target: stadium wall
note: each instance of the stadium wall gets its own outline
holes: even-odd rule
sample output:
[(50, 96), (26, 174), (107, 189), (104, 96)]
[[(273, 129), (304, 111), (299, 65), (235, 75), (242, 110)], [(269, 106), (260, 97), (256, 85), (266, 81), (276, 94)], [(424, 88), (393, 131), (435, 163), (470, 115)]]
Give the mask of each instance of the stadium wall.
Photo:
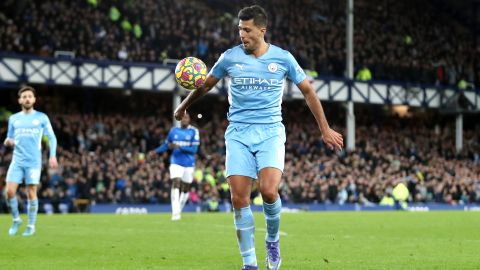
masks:
[[(171, 213), (171, 206), (167, 204), (98, 204), (90, 206), (90, 212), (95, 213), (135, 214), (162, 213)], [(333, 204), (329, 205), (325, 204), (284, 204), (282, 208), (282, 212), (291, 212), (310, 211), (314, 212), (321, 211), (398, 211), (394, 207), (388, 206), (381, 206), (377, 205), (371, 206), (364, 206), (357, 204), (353, 204), (337, 205)], [(480, 206), (472, 204), (470, 205), (452, 205), (431, 203), (429, 204), (415, 204), (409, 205), (407, 210), (417, 212), (440, 211), (480, 211)], [(201, 205), (187, 205), (182, 212), (201, 212), (202, 210)], [(230, 205), (219, 205), (219, 212), (230, 212)], [(258, 212), (263, 211), (262, 206), (252, 205), (252, 210)]]
[[(94, 88), (106, 88), (130, 90), (145, 90), (167, 92), (180, 91), (175, 81), (173, 67), (156, 64), (122, 62), (114, 61), (99, 61), (75, 59), (71, 60), (63, 60), (55, 58), (23, 56), (0, 53), (0, 88), (17, 87), (18, 84), (23, 83), (72, 86)], [(319, 98), (323, 100), (342, 102), (351, 101), (358, 103), (393, 105), (405, 105), (418, 107), (439, 108), (446, 106), (456, 97), (459, 91), (454, 87), (441, 87), (400, 82), (383, 82), (379, 81), (361, 82), (338, 78), (320, 77), (311, 80)], [(467, 89), (462, 93), (476, 111), (480, 111), (480, 89)], [(304, 97), (295, 85), (288, 82), (284, 90), (285, 98), (299, 99)], [(225, 95), (228, 81), (223, 80), (209, 93)]]

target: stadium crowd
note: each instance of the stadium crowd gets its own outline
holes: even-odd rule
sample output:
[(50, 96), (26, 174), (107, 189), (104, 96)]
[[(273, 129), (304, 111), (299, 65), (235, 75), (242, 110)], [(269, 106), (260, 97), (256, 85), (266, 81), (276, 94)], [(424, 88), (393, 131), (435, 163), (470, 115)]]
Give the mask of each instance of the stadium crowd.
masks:
[[(180, 59), (188, 55), (198, 56), (211, 66), (223, 51), (239, 42), (237, 32), (236, 12), (242, 7), (253, 1), (161, 1), (145, 0), (139, 1), (93, 0), (83, 1), (26, 0), (22, 1), (3, 1), (0, 5), (0, 51), (49, 56), (53, 56), (55, 51), (73, 51), (77, 58), (103, 60), (112, 60), (159, 63), (168, 58)], [(374, 79), (445, 85), (456, 85), (462, 80), (465, 86), (480, 85), (480, 62), (473, 61), (480, 55), (480, 47), (475, 48), (474, 37), (470, 29), (439, 7), (441, 1), (397, 1), (393, 0), (374, 2), (360, 0), (355, 2), (355, 34), (354, 41), (356, 70), (366, 67), (371, 71)], [(345, 1), (266, 0), (258, 2), (271, 14), (268, 40), (292, 52), (304, 68), (316, 71), (319, 75), (344, 77), (345, 73)]]
[[(304, 104), (297, 102), (287, 102), (284, 106), (284, 121), (287, 130), (286, 165), (280, 190), (283, 202), (302, 203), (324, 203), (331, 204), (358, 203), (364, 205), (378, 204), (384, 196), (391, 196), (393, 187), (400, 182), (404, 182), (410, 192), (409, 202), (433, 202), (453, 204), (480, 203), (480, 134), (478, 126), (465, 131), (465, 150), (459, 154), (455, 152), (453, 127), (436, 120), (441, 125), (434, 127), (421, 116), (405, 119), (389, 115), (378, 108), (357, 112), (356, 150), (352, 152), (331, 152), (323, 144), (313, 118)], [(67, 212), (84, 210), (92, 203), (170, 203), (169, 156), (165, 153), (155, 158), (150, 158), (145, 154), (164, 140), (171, 126), (171, 106), (168, 98), (154, 101), (144, 96), (143, 101), (125, 97), (131, 107), (122, 109), (122, 102), (118, 102), (118, 109), (109, 109), (87, 113), (74, 112), (75, 108), (65, 106), (70, 112), (49, 114), (59, 143), (58, 154), (60, 168), (56, 171), (44, 169), (41, 180), (40, 199), (45, 211)], [(198, 205), (207, 205), (211, 202), (228, 204), (230, 196), (225, 177), (225, 149), (223, 137), (227, 122), (224, 116), (227, 104), (217, 99), (204, 102), (219, 104), (213, 108), (201, 103), (191, 111), (204, 113), (202, 119), (194, 117), (193, 124), (200, 128), (201, 142), (189, 202)], [(337, 104), (326, 104), (326, 110), (333, 124), (344, 123), (343, 110)], [(0, 146), (0, 180), (5, 178), (12, 151)], [(0, 134), (3, 139), (6, 133), (6, 122), (0, 125)], [(48, 99), (41, 103), (51, 106), (57, 102)], [(135, 103), (149, 109), (137, 112)], [(25, 190), (21, 189), (19, 195), (25, 199)], [(252, 194), (252, 200), (259, 195), (255, 190)]]

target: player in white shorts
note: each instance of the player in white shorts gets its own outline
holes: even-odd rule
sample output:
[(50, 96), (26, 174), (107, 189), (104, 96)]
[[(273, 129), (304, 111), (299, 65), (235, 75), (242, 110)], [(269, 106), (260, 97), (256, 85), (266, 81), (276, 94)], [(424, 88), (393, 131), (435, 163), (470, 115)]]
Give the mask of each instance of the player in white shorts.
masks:
[(169, 168), (172, 181), (171, 196), (172, 214), (172, 220), (180, 220), (182, 210), (188, 200), (190, 185), (193, 180), (193, 176), (195, 161), (195, 154), (197, 153), (200, 141), (198, 129), (190, 125), (190, 117), (188, 113), (182, 118), (180, 128), (175, 127), (171, 129), (164, 143), (151, 152), (150, 155), (160, 154), (171, 149), (170, 165), (171, 164)]

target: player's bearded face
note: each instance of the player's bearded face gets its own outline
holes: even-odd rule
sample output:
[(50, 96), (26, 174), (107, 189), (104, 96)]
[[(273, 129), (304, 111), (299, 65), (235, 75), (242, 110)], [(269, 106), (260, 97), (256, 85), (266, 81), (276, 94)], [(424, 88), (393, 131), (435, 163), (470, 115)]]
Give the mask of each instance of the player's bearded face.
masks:
[(244, 49), (249, 52), (252, 52), (256, 50), (264, 39), (265, 31), (266, 33), (266, 28), (255, 25), (253, 19), (249, 20), (240, 20), (238, 28), (239, 30), (239, 35), (243, 45)]
[(35, 103), (36, 100), (34, 95), (33, 92), (29, 91), (26, 91), (22, 93), (19, 99), (19, 103), (22, 107), (24, 109), (28, 110), (32, 108)]

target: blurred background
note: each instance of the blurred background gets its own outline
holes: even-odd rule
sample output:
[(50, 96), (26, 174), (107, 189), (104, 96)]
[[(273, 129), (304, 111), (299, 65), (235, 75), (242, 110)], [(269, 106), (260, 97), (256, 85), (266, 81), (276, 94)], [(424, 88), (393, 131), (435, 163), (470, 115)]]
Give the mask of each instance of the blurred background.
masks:
[[(289, 82), (285, 88), (283, 115), (287, 132), (286, 163), (280, 194), (286, 205), (315, 209), (333, 207), (391, 207), (398, 200), (410, 206), (472, 206), (480, 203), (480, 1), (427, 0), (423, 1), (368, 1), (364, 0), (346, 1), (323, 0), (205, 1), (185, 0), (171, 1), (59, 0), (5, 0), (0, 3), (0, 136), (3, 142), (6, 135), (8, 117), (19, 110), (16, 93), (23, 84), (33, 85), (38, 93), (36, 109), (49, 115), (58, 140), (59, 170), (51, 171), (44, 163), (39, 194), (41, 211), (49, 213), (95, 212), (98, 206), (139, 205), (164, 206), (170, 203), (169, 157), (168, 152), (152, 160), (144, 154), (160, 145), (173, 125), (173, 109), (187, 92), (177, 87), (172, 74), (178, 60), (190, 55), (201, 58), (210, 69), (222, 52), (239, 43), (237, 11), (245, 5), (260, 4), (269, 14), (267, 41), (291, 52), (309, 76), (322, 102), (331, 126), (343, 133), (348, 146), (343, 152), (332, 152), (326, 148), (313, 118), (297, 88)], [(223, 135), (227, 126), (226, 113), (228, 109), (226, 82), (222, 80), (212, 92), (191, 108), (192, 124), (200, 129), (201, 140), (193, 183), (187, 208), (198, 211), (229, 210), (230, 195), (225, 176), (225, 148)], [(3, 190), (12, 151), (1, 145), (0, 153), (0, 212), (7, 212)], [(261, 198), (256, 190), (252, 194), (252, 202), (261, 206)], [(25, 189), (20, 189), (18, 197), (26, 201)], [(399, 196), (397, 187), (406, 187)]]

